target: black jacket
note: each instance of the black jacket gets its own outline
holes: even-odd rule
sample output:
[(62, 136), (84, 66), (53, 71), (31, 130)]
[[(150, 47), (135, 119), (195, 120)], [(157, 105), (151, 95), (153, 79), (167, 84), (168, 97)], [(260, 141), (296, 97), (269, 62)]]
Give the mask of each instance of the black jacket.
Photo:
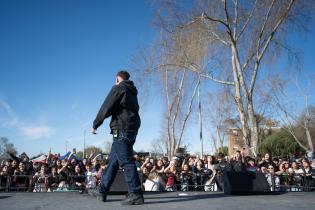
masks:
[(132, 81), (128, 80), (124, 80), (118, 85), (113, 86), (111, 90), (107, 96), (98, 113), (96, 118), (93, 123), (93, 128), (96, 129), (103, 123), (104, 119), (111, 116), (111, 120), (110, 125), (111, 130), (138, 131), (141, 121), (138, 113), (139, 109), (137, 94), (138, 92)]

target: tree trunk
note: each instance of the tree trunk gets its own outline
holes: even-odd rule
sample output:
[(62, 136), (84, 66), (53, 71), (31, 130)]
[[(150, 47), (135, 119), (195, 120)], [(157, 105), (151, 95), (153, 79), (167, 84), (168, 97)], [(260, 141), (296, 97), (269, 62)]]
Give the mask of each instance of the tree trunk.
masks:
[(255, 157), (258, 151), (258, 147), (259, 135), (257, 119), (256, 119), (254, 111), (252, 99), (248, 100), (247, 108), (248, 110), (248, 114), (250, 126), (250, 128), (251, 136), (250, 134), (251, 140), (250, 138), (251, 144), (251, 148), (250, 152), (254, 154)]
[(240, 120), (242, 129), (243, 139), (245, 146), (249, 151), (250, 148), (250, 131), (248, 127), (248, 125), (246, 113), (244, 109), (241, 93), (241, 87), (238, 73), (237, 72), (235, 60), (236, 60), (236, 50), (233, 46), (232, 49), (232, 66), (234, 81), (235, 86), (234, 87), (234, 98), (236, 106), (239, 113)]
[(305, 130), (307, 138), (307, 140), (309, 148), (308, 148), (313, 154), (314, 152), (314, 148), (311, 136), (309, 129), (309, 128), (310, 127), (306, 126)]

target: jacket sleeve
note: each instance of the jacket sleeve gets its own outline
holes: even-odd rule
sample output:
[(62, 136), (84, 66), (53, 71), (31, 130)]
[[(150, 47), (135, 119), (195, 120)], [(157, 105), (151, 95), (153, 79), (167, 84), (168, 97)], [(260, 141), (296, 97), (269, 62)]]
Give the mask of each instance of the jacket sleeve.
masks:
[(105, 119), (109, 117), (114, 113), (115, 109), (119, 104), (121, 99), (122, 93), (123, 92), (119, 91), (117, 86), (114, 86), (109, 93), (105, 99), (93, 123), (93, 128), (96, 129), (102, 124)]

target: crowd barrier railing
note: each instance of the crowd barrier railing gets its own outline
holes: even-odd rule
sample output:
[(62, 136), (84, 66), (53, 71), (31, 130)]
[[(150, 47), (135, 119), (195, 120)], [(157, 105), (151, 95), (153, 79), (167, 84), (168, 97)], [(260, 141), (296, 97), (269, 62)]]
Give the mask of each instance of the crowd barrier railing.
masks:
[[(15, 191), (34, 192), (48, 192), (71, 191), (76, 191), (85, 192), (87, 188), (86, 184), (86, 175), (69, 175), (65, 177), (59, 175), (55, 176), (47, 175), (43, 176), (35, 175), (15, 175), (11, 176), (7, 175), (0, 175), (0, 191), (5, 192)], [(306, 191), (315, 191), (314, 181), (315, 183), (315, 174), (308, 175), (302, 174), (265, 174), (267, 180), (270, 186), (271, 191), (293, 191), (297, 192)], [(222, 175), (215, 177), (210, 183), (208, 178), (201, 182), (182, 182), (181, 180), (177, 180), (172, 186), (167, 186), (163, 187), (162, 191), (219, 191), (223, 190), (223, 180)]]

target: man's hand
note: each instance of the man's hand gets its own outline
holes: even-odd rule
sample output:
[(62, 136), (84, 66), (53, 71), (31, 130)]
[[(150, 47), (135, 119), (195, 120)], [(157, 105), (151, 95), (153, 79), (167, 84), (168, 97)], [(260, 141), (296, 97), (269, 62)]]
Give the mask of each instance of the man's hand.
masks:
[(97, 134), (96, 131), (96, 129), (92, 128), (91, 131), (92, 134)]

